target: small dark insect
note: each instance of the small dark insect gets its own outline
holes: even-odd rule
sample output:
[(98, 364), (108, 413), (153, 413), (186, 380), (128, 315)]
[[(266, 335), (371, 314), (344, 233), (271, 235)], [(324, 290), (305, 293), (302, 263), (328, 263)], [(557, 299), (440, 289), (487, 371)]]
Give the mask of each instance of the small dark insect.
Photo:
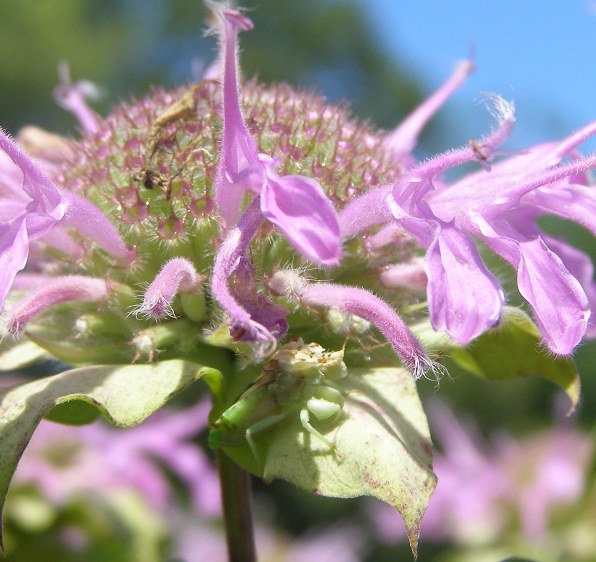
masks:
[(487, 150), (486, 146), (476, 140), (473, 139), (468, 142), (468, 144), (474, 153), (474, 154), (481, 165), (486, 171), (490, 170), (490, 165), (489, 167), (488, 160), (491, 155)]
[(140, 171), (133, 175), (133, 180), (141, 183), (145, 188), (150, 189), (157, 187), (162, 189), (168, 199), (170, 195), (172, 178), (167, 178), (157, 171), (159, 151), (160, 145), (170, 136), (164, 133), (164, 127), (189, 115), (196, 110), (195, 93), (201, 84), (196, 84), (180, 98), (162, 112), (154, 121), (148, 134), (148, 139), (145, 148), (143, 159), (143, 165)]
[(134, 180), (142, 183), (143, 186), (148, 189), (152, 189), (157, 186), (162, 187), (167, 180), (162, 175), (155, 171), (151, 169), (144, 169), (134, 175)]

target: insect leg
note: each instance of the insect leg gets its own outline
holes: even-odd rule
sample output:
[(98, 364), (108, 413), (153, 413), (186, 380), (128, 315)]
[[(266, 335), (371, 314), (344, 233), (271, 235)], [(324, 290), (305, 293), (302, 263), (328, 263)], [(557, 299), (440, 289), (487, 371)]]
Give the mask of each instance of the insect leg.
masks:
[(259, 466), (261, 462), (253, 437), (253, 434), (260, 432), (276, 424), (285, 418), (287, 414), (285, 413), (272, 415), (257, 422), (248, 428), (245, 433), (246, 440)]
[(312, 426), (310, 422), (310, 414), (309, 409), (305, 408), (300, 411), (300, 420), (303, 427), (308, 432), (315, 437), (322, 441), (330, 450), (334, 450), (335, 448), (334, 444), (330, 440), (325, 437)]

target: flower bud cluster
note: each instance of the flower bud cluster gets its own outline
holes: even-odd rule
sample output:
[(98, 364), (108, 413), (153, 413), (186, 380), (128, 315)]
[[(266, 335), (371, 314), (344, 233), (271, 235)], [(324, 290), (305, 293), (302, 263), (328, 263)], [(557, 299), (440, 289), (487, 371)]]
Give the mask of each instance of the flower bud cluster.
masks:
[(317, 343), (305, 344), (303, 340), (299, 338), (282, 345), (271, 360), (270, 365), (275, 364), (282, 373), (289, 374), (305, 378), (321, 374), (331, 379), (343, 378), (347, 373), (347, 369), (343, 359), (344, 354), (343, 350), (335, 351), (327, 351)]

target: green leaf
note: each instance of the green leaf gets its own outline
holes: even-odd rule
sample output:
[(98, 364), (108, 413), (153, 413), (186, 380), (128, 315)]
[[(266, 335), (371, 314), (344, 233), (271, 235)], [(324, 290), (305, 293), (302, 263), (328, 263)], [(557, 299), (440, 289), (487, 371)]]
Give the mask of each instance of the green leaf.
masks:
[[(346, 397), (341, 420), (329, 426), (311, 419), (312, 424), (334, 444), (335, 449), (331, 452), (325, 443), (305, 431), (296, 412), (267, 432), (267, 439), (261, 440), (268, 445), (263, 448), (263, 476), (266, 480), (281, 478), (309, 491), (326, 496), (344, 498), (363, 496), (373, 496), (395, 507), (403, 517), (412, 549), (416, 553), (420, 522), (437, 481), (432, 471), (432, 446), (427, 423), (412, 376), (406, 370), (395, 368), (372, 369), (351, 369), (347, 377), (335, 382)], [(238, 449), (226, 448), (233, 457)]]
[(100, 415), (100, 411), (91, 403), (80, 400), (73, 400), (56, 405), (45, 416), (45, 419), (66, 425), (84, 425), (89, 424), (96, 420)]
[(580, 379), (575, 363), (571, 357), (555, 356), (541, 345), (541, 337), (536, 327), (528, 315), (518, 308), (505, 307), (502, 321), (499, 326), (486, 332), (465, 348), (455, 347), (450, 352), (451, 358), (462, 368), (478, 376), (493, 380), (507, 380), (522, 376), (537, 375), (545, 378), (559, 385), (565, 392), (571, 401), (573, 411), (577, 405), (580, 395)]
[(171, 360), (148, 365), (125, 365), (95, 366), (78, 368), (12, 388), (4, 389), (0, 392), (0, 510), (3, 506), (13, 473), (22, 454), (40, 420), (56, 406), (80, 400), (97, 407), (112, 425), (125, 428), (137, 425), (162, 406), (176, 394), (206, 373), (212, 372), (212, 368), (181, 360)]

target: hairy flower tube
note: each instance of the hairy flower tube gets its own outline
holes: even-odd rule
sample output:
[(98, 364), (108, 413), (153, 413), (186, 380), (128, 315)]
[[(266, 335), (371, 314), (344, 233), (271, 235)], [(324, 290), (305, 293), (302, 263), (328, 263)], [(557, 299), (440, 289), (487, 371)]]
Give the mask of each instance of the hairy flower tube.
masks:
[[(435, 329), (447, 331), (456, 341), (465, 344), (499, 322), (504, 298), (499, 282), (485, 267), (473, 239), (480, 239), (516, 269), (519, 290), (533, 308), (535, 319), (549, 348), (556, 354), (569, 354), (587, 332), (595, 281), (583, 272), (590, 259), (561, 241), (552, 240), (552, 250), (547, 243), (549, 239), (535, 221), (545, 214), (554, 214), (578, 223), (594, 233), (594, 194), (586, 184), (585, 172), (596, 165), (596, 157), (580, 158), (575, 151), (578, 145), (596, 131), (596, 125), (591, 124), (560, 142), (535, 147), (492, 166), (487, 165), (509, 134), (514, 121), (513, 105), (500, 98), (493, 99), (498, 124), (492, 134), (463, 148), (446, 153), (412, 167), (394, 185), (378, 187), (350, 203), (341, 215), (342, 230), (348, 236), (356, 235), (371, 226), (395, 221), (426, 249), (425, 268), (428, 280), (428, 298), (431, 320)], [(441, 179), (442, 171), (475, 160), (485, 166), (449, 185)], [(573, 157), (569, 163), (559, 164), (567, 156)], [(557, 205), (559, 199), (573, 203)]]

